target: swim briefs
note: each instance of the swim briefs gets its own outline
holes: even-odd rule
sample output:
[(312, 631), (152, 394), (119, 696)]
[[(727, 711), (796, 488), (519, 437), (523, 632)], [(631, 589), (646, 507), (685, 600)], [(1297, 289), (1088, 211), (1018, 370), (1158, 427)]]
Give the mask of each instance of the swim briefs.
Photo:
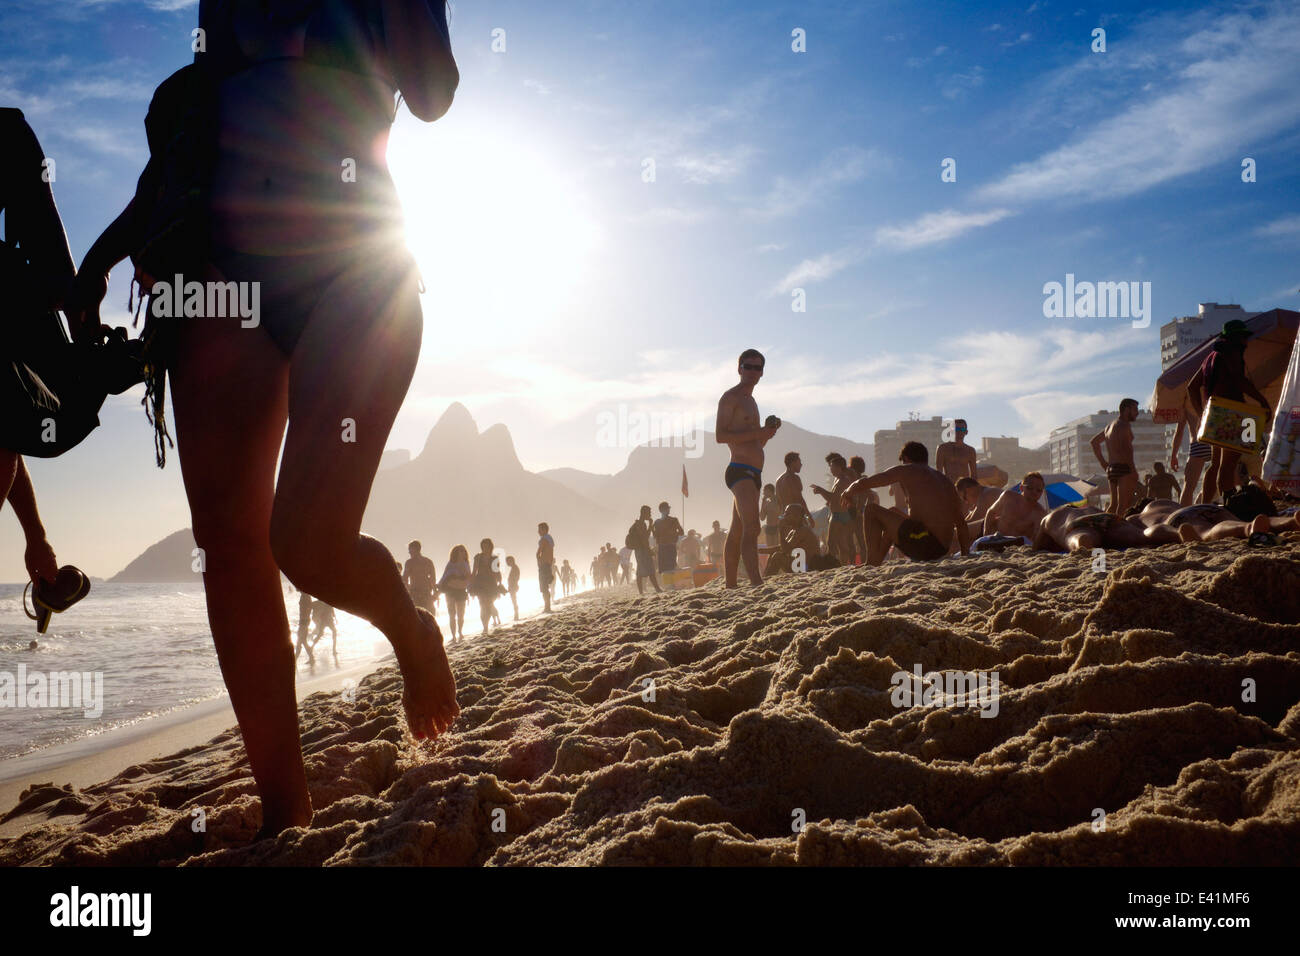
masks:
[(924, 561), (936, 560), (948, 554), (948, 547), (942, 543), (918, 520), (908, 517), (899, 525), (897, 536), (897, 548), (912, 560)]
[(1226, 517), (1230, 512), (1218, 505), (1206, 504), (1198, 504), (1179, 509), (1170, 515), (1166, 522), (1173, 528), (1177, 528), (1186, 523), (1193, 520), (1202, 522), (1215, 523), (1222, 520), (1233, 520), (1233, 517)]
[(1070, 521), (1066, 529), (1067, 534), (1082, 530), (1089, 530), (1104, 535), (1113, 527), (1115, 523), (1121, 520), (1116, 516), (1107, 512), (1100, 512), (1081, 516)]
[(1134, 472), (1132, 466), (1126, 463), (1111, 463), (1107, 469), (1107, 478), (1111, 481), (1118, 483), (1124, 477)]
[(1207, 461), (1211, 459), (1212, 455), (1212, 446), (1206, 442), (1194, 441), (1190, 443), (1189, 459)]
[(741, 480), (752, 480), (761, 492), (762, 487), (761, 478), (761, 469), (755, 466), (743, 463), (732, 462), (727, 466), (724, 476), (724, 482), (730, 490)]

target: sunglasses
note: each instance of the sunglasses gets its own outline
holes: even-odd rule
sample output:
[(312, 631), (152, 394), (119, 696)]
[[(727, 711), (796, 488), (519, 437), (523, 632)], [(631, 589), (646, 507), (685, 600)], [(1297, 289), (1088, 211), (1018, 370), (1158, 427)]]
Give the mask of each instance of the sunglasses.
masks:
[(740, 367), (742, 370), (762, 372), (764, 371), (764, 365), (757, 365), (746, 363), (742, 363)]

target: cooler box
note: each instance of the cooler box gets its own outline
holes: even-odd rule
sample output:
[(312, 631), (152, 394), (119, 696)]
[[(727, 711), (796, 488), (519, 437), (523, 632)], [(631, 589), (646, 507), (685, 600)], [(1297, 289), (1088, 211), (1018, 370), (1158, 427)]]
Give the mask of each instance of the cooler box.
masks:
[[(1265, 413), (1261, 407), (1213, 396), (1206, 406), (1196, 440), (1246, 454), (1255, 454), (1262, 449), (1267, 434), (1264, 423)], [(1254, 419), (1254, 443), (1242, 441), (1247, 419)]]
[(693, 586), (693, 575), (690, 570), (682, 569), (673, 571), (664, 572), (660, 575), (661, 585), (669, 589), (687, 589)]
[(693, 581), (694, 586), (699, 587), (718, 577), (720, 573), (720, 569), (716, 565), (699, 565), (692, 569)]

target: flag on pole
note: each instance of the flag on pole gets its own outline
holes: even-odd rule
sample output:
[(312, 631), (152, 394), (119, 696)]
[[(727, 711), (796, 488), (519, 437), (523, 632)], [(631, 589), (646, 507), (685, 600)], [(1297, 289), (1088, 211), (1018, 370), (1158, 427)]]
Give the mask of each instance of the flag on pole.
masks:
[(683, 464), (682, 485), (682, 493), (683, 497), (689, 497), (688, 481), (685, 467)]

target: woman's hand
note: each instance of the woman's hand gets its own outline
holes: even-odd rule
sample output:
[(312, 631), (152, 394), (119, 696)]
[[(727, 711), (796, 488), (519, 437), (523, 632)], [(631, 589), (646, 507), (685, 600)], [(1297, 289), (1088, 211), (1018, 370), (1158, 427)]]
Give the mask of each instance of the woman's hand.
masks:
[(34, 583), (40, 578), (51, 583), (55, 581), (58, 571), (57, 559), (53, 550), (47, 539), (43, 537), (28, 542), (24, 557), (26, 566), (29, 576)]
[(108, 276), (92, 271), (88, 272), (83, 270), (74, 279), (65, 298), (63, 308), (68, 320), (72, 337), (75, 342), (93, 341), (101, 331), (100, 308), (107, 292)]

